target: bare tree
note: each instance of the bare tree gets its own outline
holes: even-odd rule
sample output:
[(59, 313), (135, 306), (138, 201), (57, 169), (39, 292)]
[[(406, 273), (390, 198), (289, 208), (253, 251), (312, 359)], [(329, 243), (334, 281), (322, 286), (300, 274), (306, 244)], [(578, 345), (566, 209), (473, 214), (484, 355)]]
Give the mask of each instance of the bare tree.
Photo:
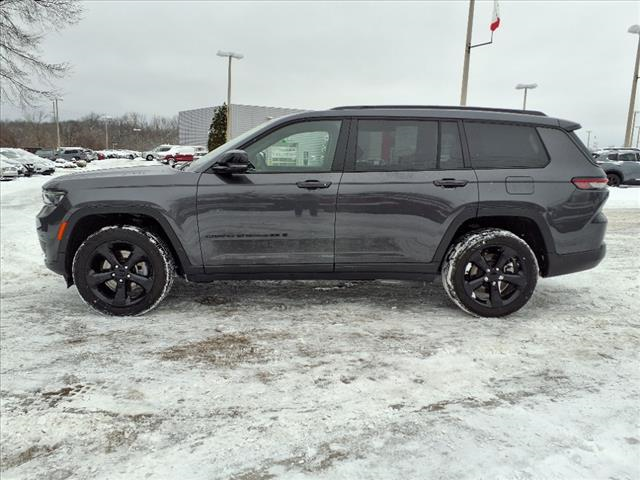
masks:
[(0, 100), (5, 100), (17, 105), (32, 105), (42, 97), (53, 98), (56, 94), (52, 81), (60, 78), (68, 71), (69, 65), (65, 63), (48, 63), (40, 57), (40, 43), (46, 31), (57, 30), (80, 20), (81, 8), (77, 0), (0, 0)]

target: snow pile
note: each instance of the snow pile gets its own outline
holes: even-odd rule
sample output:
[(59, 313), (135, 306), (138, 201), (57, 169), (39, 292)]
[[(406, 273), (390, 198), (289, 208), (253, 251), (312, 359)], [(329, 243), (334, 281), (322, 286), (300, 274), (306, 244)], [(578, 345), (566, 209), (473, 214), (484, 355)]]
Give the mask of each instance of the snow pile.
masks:
[[(639, 478), (640, 320), (640, 209), (609, 210), (608, 255), (596, 270), (542, 280), (528, 305), (507, 319), (479, 319), (468, 316), (451, 303), (438, 282), (218, 282), (208, 285), (177, 283), (162, 305), (144, 317), (108, 318), (90, 311), (72, 288), (44, 267), (33, 223), (41, 204), (40, 189), (47, 176), (0, 184), (1, 290), (0, 294), (1, 466), (3, 480), (46, 478), (137, 479), (306, 479), (403, 478), (475, 479), (547, 478), (552, 479)], [(92, 162), (86, 169), (137, 164), (129, 159)]]

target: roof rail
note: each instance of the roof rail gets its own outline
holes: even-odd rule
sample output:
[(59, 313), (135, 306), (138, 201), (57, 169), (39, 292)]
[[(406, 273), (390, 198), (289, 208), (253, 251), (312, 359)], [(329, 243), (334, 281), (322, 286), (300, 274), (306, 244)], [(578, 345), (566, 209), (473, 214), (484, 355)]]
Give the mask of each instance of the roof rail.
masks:
[(487, 107), (448, 106), (430, 105), (355, 105), (353, 106), (341, 106), (332, 108), (332, 110), (368, 109), (427, 109), (450, 110), (475, 111), (482, 111), (508, 113), (524, 114), (542, 116), (546, 116), (546, 114), (540, 111), (499, 108)]

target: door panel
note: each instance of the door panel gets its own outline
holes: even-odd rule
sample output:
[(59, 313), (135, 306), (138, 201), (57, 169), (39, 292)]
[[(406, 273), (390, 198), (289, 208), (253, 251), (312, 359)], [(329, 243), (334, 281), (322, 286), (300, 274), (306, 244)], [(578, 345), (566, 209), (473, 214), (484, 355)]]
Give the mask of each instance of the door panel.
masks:
[[(198, 216), (202, 253), (206, 271), (242, 270), (261, 271), (276, 271), (278, 266), (285, 268), (299, 263), (298, 271), (333, 271), (334, 251), (334, 231), (336, 196), (341, 174), (336, 172), (310, 174), (300, 173), (256, 173), (226, 177), (213, 174), (203, 174), (198, 185)], [(329, 185), (325, 188), (310, 189), (298, 187), (297, 183), (313, 180)]]
[[(336, 219), (336, 271), (353, 269), (354, 264), (379, 264), (371, 267), (381, 270), (398, 268), (392, 264), (418, 264), (417, 268), (431, 262), (438, 246), (448, 227), (459, 214), (469, 208), (474, 215), (477, 207), (478, 192), (476, 178), (473, 170), (453, 170), (447, 171), (404, 172), (345, 172), (340, 186)], [(448, 178), (468, 181), (463, 187), (438, 187), (432, 182)]]
[(361, 120), (356, 123), (355, 133), (350, 140), (346, 168), (339, 188), (336, 218), (336, 271), (363, 270), (392, 271), (428, 271), (437, 249), (448, 228), (461, 213), (470, 218), (476, 215), (478, 196), (477, 178), (473, 170), (465, 167), (458, 122), (418, 119), (397, 119)]
[(334, 254), (336, 200), (348, 132), (348, 123), (338, 119), (293, 122), (277, 128), (242, 146), (255, 169), (243, 175), (221, 175), (206, 173), (202, 175), (198, 187), (198, 223), (205, 272), (333, 272)]

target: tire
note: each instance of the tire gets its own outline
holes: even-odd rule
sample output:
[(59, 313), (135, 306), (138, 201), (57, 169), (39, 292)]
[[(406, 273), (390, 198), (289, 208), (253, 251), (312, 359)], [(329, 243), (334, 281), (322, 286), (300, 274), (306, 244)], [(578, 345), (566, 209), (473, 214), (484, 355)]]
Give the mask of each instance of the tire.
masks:
[(615, 173), (607, 173), (608, 185), (609, 186), (614, 187), (618, 187), (621, 185), (622, 181), (621, 176)]
[(173, 158), (170, 158), (168, 161), (168, 165), (172, 167), (174, 166), (176, 162), (175, 161)]
[[(140, 315), (155, 308), (168, 293), (173, 283), (175, 271), (173, 258), (165, 243), (157, 236), (138, 227), (125, 225), (105, 227), (89, 236), (79, 247), (73, 259), (72, 272), (74, 282), (82, 299), (90, 306), (101, 313), (118, 316)], [(135, 255), (134, 260), (129, 257)]]
[(453, 302), (466, 312), (472, 315), (484, 317), (502, 317), (515, 312), (526, 304), (534, 292), (539, 271), (537, 260), (534, 253), (526, 242), (509, 231), (491, 228), (476, 231), (463, 236), (458, 242), (451, 246), (446, 256), (442, 271), (442, 279), (445, 290)]
[(153, 155), (147, 155), (146, 158), (147, 161), (151, 161), (155, 159), (154, 158)]

